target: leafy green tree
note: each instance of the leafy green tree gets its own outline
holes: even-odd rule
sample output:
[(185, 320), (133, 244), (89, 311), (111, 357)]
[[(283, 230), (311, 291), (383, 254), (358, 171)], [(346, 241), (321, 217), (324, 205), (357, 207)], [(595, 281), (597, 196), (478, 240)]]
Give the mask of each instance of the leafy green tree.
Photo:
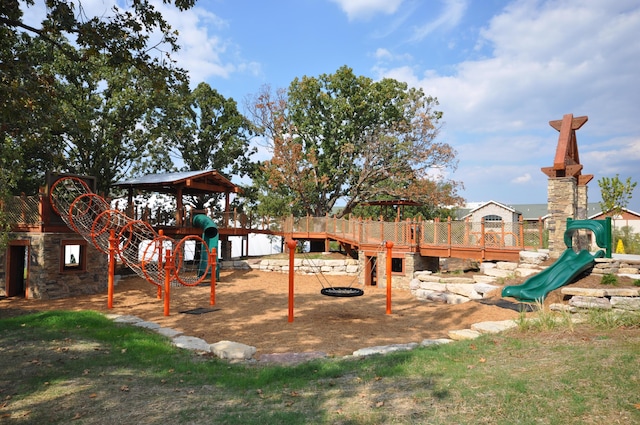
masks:
[[(640, 234), (633, 232), (633, 228), (629, 226), (623, 226), (620, 228), (613, 228), (613, 241), (622, 241), (623, 246), (626, 254), (640, 254)], [(614, 248), (616, 245), (614, 243)]]
[[(178, 162), (184, 162), (184, 171), (210, 170), (214, 169), (227, 178), (252, 176), (255, 166), (250, 157), (257, 151), (250, 143), (254, 130), (252, 123), (240, 113), (234, 99), (225, 97), (204, 82), (188, 93), (177, 93), (170, 103), (171, 107), (166, 111), (165, 118), (169, 124), (161, 127), (163, 132), (159, 137), (167, 139), (167, 144), (172, 148), (172, 156), (178, 158)], [(205, 204), (216, 198), (201, 196), (190, 199), (196, 208), (203, 208)]]
[[(46, 43), (16, 34), (0, 26), (0, 137), (4, 142), (0, 153), (1, 157), (0, 177), (8, 186), (2, 186), (9, 193), (21, 193), (34, 194), (43, 183), (45, 171), (55, 168), (61, 161), (60, 151), (63, 142), (59, 136), (60, 132), (61, 114), (58, 102), (54, 101), (57, 96), (59, 85), (50, 68), (53, 55)], [(40, 61), (43, 65), (36, 67), (27, 64)]]
[(621, 181), (617, 173), (614, 178), (602, 177), (598, 182), (601, 192), (602, 201), (599, 203), (603, 213), (613, 216), (620, 215), (627, 206), (632, 198), (632, 194), (638, 182), (633, 182), (629, 176), (625, 182)]
[(180, 80), (166, 82), (161, 86), (136, 68), (128, 66), (113, 67), (101, 62), (99, 56), (88, 61), (91, 65), (79, 69), (74, 66), (70, 69), (74, 74), (73, 82), (65, 85), (65, 91), (62, 102), (65, 113), (65, 157), (67, 161), (67, 170), (73, 173), (91, 175), (97, 177), (97, 189), (102, 193), (108, 193), (110, 186), (130, 173), (166, 169), (172, 166), (169, 154), (170, 146), (153, 135), (161, 133), (165, 122), (158, 116), (176, 85), (178, 89), (186, 84)]
[(444, 170), (456, 168), (456, 152), (450, 145), (437, 141), (442, 113), (436, 110), (438, 103), (436, 99), (393, 79), (385, 79), (376, 82), (366, 77), (354, 75), (351, 69), (344, 65), (334, 74), (324, 74), (318, 77), (295, 78), (287, 91), (280, 90), (272, 94), (270, 88), (265, 88), (248, 103), (251, 116), (264, 135), (273, 156), (263, 164), (264, 182), (263, 198), (276, 198), (274, 209), (287, 209), (295, 214), (303, 213), (319, 217), (331, 212), (339, 200), (346, 205), (336, 214), (340, 217), (347, 215), (361, 202), (385, 199), (409, 199), (432, 206), (454, 205), (463, 202), (457, 194), (460, 183), (444, 179)]
[[(38, 28), (24, 22), (24, 11), (36, 4), (35, 0), (18, 1), (9, 0), (3, 2), (0, 11), (0, 26), (3, 32), (30, 34), (58, 49), (74, 60), (83, 60), (88, 56), (100, 54), (106, 56), (109, 64), (116, 65), (128, 63), (140, 69), (151, 71), (165, 71), (170, 61), (166, 53), (174, 52), (178, 49), (176, 33), (157, 10), (151, 0), (130, 0), (125, 8), (114, 6), (110, 11), (99, 16), (87, 16), (81, 0), (43, 0), (39, 2), (45, 6), (46, 15)], [(164, 0), (163, 3), (175, 5), (178, 10), (182, 11), (193, 7), (195, 0)], [(60, 42), (60, 40), (73, 41), (78, 50)], [(24, 63), (21, 65), (37, 67), (40, 63)], [(153, 52), (160, 53), (153, 57)]]
[[(88, 93), (81, 93), (82, 87), (95, 94), (97, 88), (90, 85), (96, 80), (96, 63), (104, 68), (116, 68), (137, 74), (135, 78), (144, 79), (147, 88), (162, 92), (169, 81), (184, 78), (182, 70), (175, 68), (168, 54), (177, 50), (177, 35), (149, 0), (133, 0), (127, 4), (127, 8), (115, 8), (109, 13), (97, 17), (86, 16), (81, 1), (55, 0), (42, 1), (47, 13), (40, 25), (32, 26), (24, 22), (24, 11), (36, 4), (34, 0), (22, 2), (12, 0), (3, 3), (0, 9), (0, 128), (0, 136), (8, 149), (3, 149), (0, 154), (5, 154), (9, 148), (20, 155), (19, 168), (0, 170), (1, 175), (16, 173), (21, 174), (11, 189), (15, 192), (26, 191), (31, 192), (43, 183), (43, 169), (63, 171), (66, 165), (78, 169), (78, 165), (91, 151), (76, 151), (68, 145), (79, 137), (86, 128), (73, 128), (72, 124), (91, 123), (88, 106), (81, 108), (77, 100), (84, 97), (94, 106), (98, 103)], [(91, 165), (83, 165), (84, 169), (102, 169), (98, 176), (105, 182), (109, 180), (106, 170), (113, 162), (91, 159)], [(181, 10), (191, 8), (196, 0), (166, 0)], [(60, 69), (61, 56), (65, 56), (67, 69)], [(72, 120), (67, 121), (67, 113), (72, 113)], [(88, 68), (91, 76), (82, 75)], [(108, 130), (117, 133), (118, 129)]]
[(257, 152), (255, 148), (250, 146), (250, 141), (253, 134), (253, 124), (239, 112), (236, 102), (231, 98), (227, 99), (206, 83), (200, 83), (190, 94), (186, 107), (187, 112), (184, 117), (186, 129), (184, 136), (175, 140), (175, 148), (188, 170), (198, 170), (215, 169), (227, 177), (234, 176), (247, 176), (253, 169), (250, 156)]

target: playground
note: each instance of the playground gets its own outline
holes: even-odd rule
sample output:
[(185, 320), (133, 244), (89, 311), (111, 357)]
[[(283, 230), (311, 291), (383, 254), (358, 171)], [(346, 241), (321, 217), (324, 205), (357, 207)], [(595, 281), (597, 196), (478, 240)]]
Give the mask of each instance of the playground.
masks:
[[(487, 299), (454, 305), (416, 300), (409, 291), (394, 288), (391, 302), (386, 289), (373, 286), (372, 269), (364, 271), (365, 297), (324, 297), (319, 293), (326, 290), (314, 275), (297, 275), (292, 289), (287, 275), (251, 270), (222, 272), (219, 279), (213, 277), (220, 234), (217, 224), (202, 212), (194, 213), (191, 219), (197, 233), (174, 239), (153, 228), (149, 222), (132, 218), (93, 192), (88, 182), (77, 176), (63, 176), (51, 182), (48, 200), (51, 208), (67, 226), (109, 258), (107, 294), (83, 295), (51, 300), (26, 299), (0, 300), (0, 315), (18, 314), (30, 310), (94, 310), (117, 315), (131, 315), (212, 343), (229, 340), (257, 347), (257, 354), (319, 351), (331, 355), (346, 355), (365, 347), (413, 342), (448, 337), (448, 331), (470, 328), (473, 323), (514, 319), (520, 315), (515, 300), (529, 302), (544, 298), (546, 303), (555, 302), (559, 296), (557, 290), (578, 278), (577, 286), (590, 287), (599, 286), (598, 276), (583, 277), (599, 257), (611, 258), (611, 221), (567, 218), (563, 212), (552, 218), (555, 229), (549, 240), (550, 251), (563, 254), (544, 271), (528, 279), (511, 279)], [(587, 119), (566, 114), (561, 122), (550, 122), (561, 134), (553, 167), (542, 168), (549, 177), (550, 191), (556, 193), (553, 210), (565, 211), (564, 202), (577, 210), (586, 202), (586, 185), (593, 175), (581, 175), (574, 133)], [(341, 240), (352, 250), (356, 248), (373, 258), (372, 249), (386, 240), (388, 281), (393, 267), (394, 254), (392, 236), (404, 242), (406, 251), (433, 258), (453, 256), (453, 245), (471, 255), (469, 244), (452, 241), (451, 222), (446, 233), (433, 226), (433, 241), (446, 234), (447, 245), (427, 248), (415, 238), (421, 233), (422, 243), (428, 227), (410, 227), (403, 238), (394, 222), (393, 232), (386, 232), (383, 223), (374, 224), (379, 234), (352, 229), (350, 236), (359, 236), (352, 241), (343, 235)], [(24, 264), (28, 244), (21, 243), (14, 253), (15, 270), (11, 277), (26, 276)], [(329, 289), (351, 289), (351, 279), (343, 276), (326, 276)], [(500, 255), (518, 255), (523, 245), (493, 248), (494, 260), (504, 260)], [(117, 260), (136, 274), (116, 281), (114, 272)], [(594, 254), (589, 253), (584, 230), (592, 231), (600, 250)], [(292, 229), (282, 231), (290, 239), (310, 239), (309, 232), (299, 235)], [(485, 259), (492, 247), (483, 242), (473, 247)], [(200, 177), (213, 177), (212, 173), (197, 172), (181, 179)], [(182, 185), (172, 182), (178, 189), (178, 200), (182, 195)], [(325, 225), (324, 238), (326, 244), (330, 236)], [(96, 276), (83, 268), (82, 276)], [(294, 294), (295, 310), (291, 304), (290, 293)], [(203, 183), (196, 187), (214, 190)], [(566, 193), (580, 196), (567, 199)], [(574, 237), (579, 246), (573, 250)], [(227, 249), (222, 243), (223, 259)], [(91, 261), (83, 260), (85, 269)], [(158, 184), (156, 176), (149, 180)], [(92, 284), (101, 278), (92, 277)], [(520, 240), (525, 241), (521, 228)], [(182, 222), (179, 213), (175, 221)]]
[[(455, 305), (418, 301), (406, 290), (393, 290), (392, 315), (385, 314), (386, 288), (367, 287), (364, 296), (352, 298), (327, 297), (320, 294), (320, 286), (315, 276), (297, 275), (295, 281), (295, 320), (291, 323), (287, 322), (288, 282), (286, 274), (245, 270), (222, 272), (216, 290), (216, 305), (209, 306), (209, 286), (171, 288), (171, 316), (163, 315), (163, 301), (158, 299), (156, 286), (137, 276), (126, 277), (116, 285), (112, 310), (107, 308), (107, 294), (91, 295), (48, 301), (16, 299), (0, 299), (0, 317), (10, 314), (20, 314), (42, 310), (95, 310), (108, 314), (131, 315), (181, 331), (186, 335), (198, 337), (212, 344), (225, 339), (257, 347), (256, 357), (270, 353), (321, 351), (329, 355), (342, 356), (364, 347), (399, 343), (420, 342), (424, 339), (447, 337), (447, 330), (468, 328), (471, 324), (482, 321), (514, 319), (519, 315), (516, 311), (475, 302)], [(346, 277), (327, 276), (336, 287)], [(201, 308), (205, 312), (198, 314), (180, 313)]]
[[(205, 340), (211, 344), (225, 339), (257, 347), (256, 359), (262, 354), (321, 351), (331, 356), (343, 356), (365, 347), (422, 341), (426, 338), (446, 338), (448, 330), (469, 328), (473, 323), (514, 319), (520, 314), (512, 309), (491, 305), (493, 301), (502, 300), (498, 291), (487, 303), (471, 302), (455, 305), (418, 301), (407, 290), (393, 290), (392, 315), (385, 314), (386, 288), (366, 287), (364, 296), (352, 298), (327, 297), (320, 294), (320, 286), (316, 277), (311, 275), (295, 275), (295, 321), (289, 324), (287, 320), (287, 275), (253, 270), (222, 271), (216, 290), (216, 305), (209, 306), (209, 286), (171, 288), (171, 314), (164, 317), (162, 300), (157, 299), (157, 287), (137, 276), (125, 277), (116, 285), (112, 309), (107, 309), (107, 294), (99, 294), (47, 301), (15, 298), (0, 299), (0, 317), (45, 310), (95, 310), (108, 314), (133, 315)], [(589, 275), (572, 284), (581, 287), (599, 287), (600, 276)], [(550, 293), (544, 303), (556, 302), (562, 297), (557, 289)], [(344, 276), (326, 276), (335, 285), (344, 284)], [(202, 314), (180, 313), (202, 308)], [(620, 287), (630, 283), (621, 278)]]

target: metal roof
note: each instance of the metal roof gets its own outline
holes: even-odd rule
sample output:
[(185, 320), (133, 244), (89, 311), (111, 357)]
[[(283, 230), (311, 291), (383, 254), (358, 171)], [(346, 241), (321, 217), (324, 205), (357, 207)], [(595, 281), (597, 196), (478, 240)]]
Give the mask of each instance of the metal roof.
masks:
[(229, 192), (238, 193), (241, 189), (215, 170), (200, 170), (196, 171), (179, 172), (156, 174), (150, 174), (123, 181), (116, 182), (113, 186), (123, 188), (172, 193), (180, 189), (185, 193), (227, 193)]

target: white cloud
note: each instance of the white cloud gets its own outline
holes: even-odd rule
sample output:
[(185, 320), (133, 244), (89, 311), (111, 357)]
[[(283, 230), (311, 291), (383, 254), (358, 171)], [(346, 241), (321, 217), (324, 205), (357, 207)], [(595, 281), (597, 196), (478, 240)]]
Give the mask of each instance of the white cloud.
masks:
[(414, 41), (418, 41), (422, 40), (435, 31), (439, 29), (450, 29), (456, 27), (463, 17), (467, 7), (467, 0), (444, 0), (444, 9), (441, 14), (431, 21), (415, 29), (412, 39)]
[(409, 53), (399, 54), (395, 53), (386, 48), (378, 48), (372, 55), (379, 63), (398, 62), (409, 62), (413, 60), (413, 58)]
[(531, 174), (527, 173), (523, 174), (524, 175), (519, 176), (512, 180), (512, 183), (519, 184), (530, 182), (532, 179), (532, 178)]
[(595, 174), (596, 178), (614, 176), (618, 174), (626, 179), (626, 177), (638, 174), (638, 165), (640, 162), (640, 137), (631, 137), (613, 138), (604, 143), (594, 145), (588, 150), (580, 152), (581, 163), (590, 165), (589, 169), (584, 170), (588, 174)]
[(332, 2), (337, 3), (340, 7), (348, 16), (349, 20), (364, 19), (370, 19), (374, 14), (383, 13), (389, 15), (395, 13), (403, 1), (404, 0), (331, 0)]
[(376, 59), (381, 60), (388, 60), (392, 58), (392, 54), (391, 53), (388, 49), (383, 48), (379, 48), (375, 51), (374, 55)]
[(157, 8), (169, 22), (173, 29), (178, 31), (179, 35), (178, 41), (181, 47), (179, 51), (171, 55), (177, 60), (180, 66), (189, 70), (191, 82), (197, 84), (210, 78), (229, 78), (232, 73), (249, 70), (260, 68), (255, 64), (247, 64), (239, 57), (238, 48), (230, 39), (226, 39), (220, 34), (228, 27), (228, 23), (213, 13), (198, 7), (175, 14), (172, 5), (156, 4)]
[(630, 2), (603, 3), (568, 0), (561, 2), (523, 1), (515, 2), (493, 18), (487, 27), (482, 30), (478, 42), (488, 44), (493, 48), (489, 57), (452, 64), (453, 73), (445, 74), (430, 70), (419, 72), (416, 68), (377, 69), (381, 76), (401, 77), (406, 82), (424, 88), (427, 93), (437, 96), (447, 117), (447, 123), (459, 130), (478, 132), (490, 132), (511, 128), (515, 129), (544, 127), (548, 120), (559, 119), (566, 113), (578, 115), (600, 116), (598, 122), (590, 121), (590, 131), (597, 133), (614, 125), (632, 126), (640, 132), (640, 123), (635, 116), (640, 89), (637, 78), (640, 73), (640, 44), (631, 41), (637, 39), (637, 29), (640, 25), (640, 7), (630, 8)]

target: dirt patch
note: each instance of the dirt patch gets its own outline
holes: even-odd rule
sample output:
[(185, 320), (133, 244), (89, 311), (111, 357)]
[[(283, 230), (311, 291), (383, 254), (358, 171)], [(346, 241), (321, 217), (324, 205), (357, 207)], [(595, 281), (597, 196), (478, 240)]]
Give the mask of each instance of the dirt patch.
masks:
[[(210, 306), (210, 286), (172, 288), (170, 299), (170, 316), (164, 316), (164, 301), (157, 298), (157, 287), (138, 277), (128, 277), (121, 280), (115, 288), (114, 309), (107, 309), (107, 294), (101, 294), (47, 301), (13, 298), (0, 300), (0, 317), (44, 310), (94, 310), (106, 313), (136, 316), (205, 340), (211, 344), (225, 339), (257, 347), (256, 357), (267, 353), (308, 352), (321, 351), (334, 356), (347, 355), (360, 348), (398, 343), (419, 342), (424, 339), (447, 337), (448, 330), (465, 329), (478, 322), (514, 319), (520, 315), (511, 303), (503, 303), (498, 290), (487, 300), (456, 305), (418, 301), (408, 290), (393, 289), (390, 314), (386, 314), (386, 288), (366, 287), (364, 296), (352, 298), (336, 298), (320, 295), (322, 287), (318, 277), (311, 275), (295, 275), (294, 322), (288, 322), (288, 275), (254, 270), (239, 271), (223, 271), (216, 287), (216, 306)], [(583, 287), (600, 287), (600, 276), (591, 275), (572, 284)], [(344, 276), (326, 276), (332, 286), (351, 285), (353, 278)], [(558, 289), (549, 294), (545, 304), (561, 301), (562, 297)], [(619, 288), (632, 284), (629, 278), (621, 278)], [(198, 309), (202, 309), (200, 314), (179, 313)]]
[[(512, 310), (476, 302), (454, 305), (418, 301), (406, 290), (396, 289), (392, 291), (391, 314), (386, 314), (386, 288), (366, 287), (364, 296), (349, 298), (326, 297), (320, 294), (322, 287), (317, 277), (312, 275), (295, 275), (294, 322), (288, 322), (288, 275), (284, 274), (249, 270), (245, 271), (222, 272), (217, 286), (215, 307), (210, 306), (210, 286), (172, 288), (170, 299), (170, 316), (164, 316), (163, 300), (157, 298), (157, 287), (138, 277), (128, 277), (120, 281), (115, 289), (113, 309), (108, 309), (106, 294), (90, 295), (65, 299), (43, 301), (12, 298), (0, 300), (0, 317), (42, 310), (93, 310), (124, 315), (133, 315), (214, 343), (223, 340), (235, 341), (257, 347), (257, 355), (272, 353), (321, 351), (331, 355), (347, 355), (360, 348), (398, 343), (419, 342), (424, 339), (447, 337), (447, 330), (469, 328), (474, 322), (513, 319), (519, 314)], [(344, 276), (326, 276), (333, 287), (351, 284), (352, 278)], [(213, 310), (200, 314), (184, 314), (179, 312), (197, 309)]]

